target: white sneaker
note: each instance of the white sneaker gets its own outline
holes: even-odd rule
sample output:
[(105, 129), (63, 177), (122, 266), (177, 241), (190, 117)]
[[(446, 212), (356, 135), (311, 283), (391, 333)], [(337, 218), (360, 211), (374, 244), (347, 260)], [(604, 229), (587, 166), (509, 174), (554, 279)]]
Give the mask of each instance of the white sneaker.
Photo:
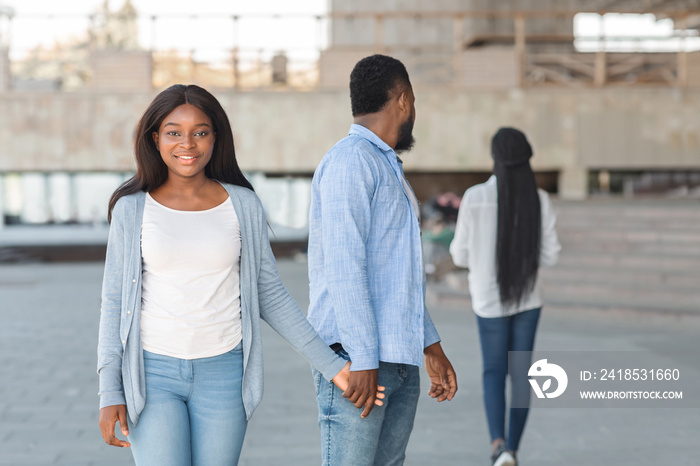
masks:
[(509, 451), (504, 451), (497, 457), (493, 463), (493, 466), (516, 466), (516, 461)]

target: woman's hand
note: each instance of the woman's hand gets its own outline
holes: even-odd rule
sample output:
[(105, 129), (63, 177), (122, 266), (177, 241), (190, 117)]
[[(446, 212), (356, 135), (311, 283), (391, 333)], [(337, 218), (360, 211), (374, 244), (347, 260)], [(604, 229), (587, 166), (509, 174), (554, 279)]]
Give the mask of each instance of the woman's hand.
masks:
[[(348, 390), (351, 373), (350, 371), (351, 363), (349, 360), (343, 368), (331, 381), (340, 389), (345, 393)], [(374, 405), (382, 406), (385, 395), (383, 392), (386, 387), (378, 385), (376, 387), (376, 394), (374, 398)], [(362, 417), (365, 418), (371, 409), (371, 404), (369, 408), (365, 407)]]
[(122, 434), (127, 437), (129, 433), (127, 419), (127, 414), (126, 405), (115, 405), (105, 407), (100, 410), (99, 420), (99, 424), (103, 438), (107, 444), (119, 447), (129, 447), (131, 446), (129, 442), (118, 439), (115, 435), (116, 422), (119, 421)]

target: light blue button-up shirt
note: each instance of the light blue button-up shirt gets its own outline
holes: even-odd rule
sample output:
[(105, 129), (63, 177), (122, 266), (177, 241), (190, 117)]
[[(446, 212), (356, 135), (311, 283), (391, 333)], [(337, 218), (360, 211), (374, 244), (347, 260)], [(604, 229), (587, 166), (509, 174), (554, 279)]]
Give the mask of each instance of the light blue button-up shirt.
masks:
[(367, 128), (353, 124), (347, 137), (341, 140), (325, 155), (314, 174), (310, 212), (309, 256), (310, 304), (308, 318), (326, 344), (341, 343), (350, 356), (352, 363), (351, 370), (376, 369), (379, 361), (422, 366), (424, 348), (439, 341), (439, 337), (425, 306), (425, 277), (422, 266), (419, 222), (402, 180), (404, 176), (401, 165), (393, 149)]

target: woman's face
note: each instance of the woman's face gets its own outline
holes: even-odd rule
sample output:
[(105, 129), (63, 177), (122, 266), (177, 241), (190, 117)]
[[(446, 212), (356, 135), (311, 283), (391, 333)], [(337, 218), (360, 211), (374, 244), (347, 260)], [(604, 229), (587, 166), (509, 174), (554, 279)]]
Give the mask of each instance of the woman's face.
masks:
[(162, 159), (168, 168), (168, 177), (175, 176), (185, 178), (204, 176), (204, 170), (211, 158), (214, 146), (215, 136), (211, 120), (205, 113), (195, 106), (190, 104), (183, 104), (176, 108), (164, 118), (157, 132), (153, 132), (152, 136), (159, 151)]

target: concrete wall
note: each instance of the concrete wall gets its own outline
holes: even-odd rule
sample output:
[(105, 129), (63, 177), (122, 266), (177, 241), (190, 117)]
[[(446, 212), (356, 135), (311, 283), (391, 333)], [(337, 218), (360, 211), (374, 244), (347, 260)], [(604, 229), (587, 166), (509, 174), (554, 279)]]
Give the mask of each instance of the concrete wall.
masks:
[(9, 90), (11, 86), (11, 79), (9, 53), (8, 48), (0, 45), (0, 92), (5, 92)]
[[(587, 169), (610, 169), (700, 168), (700, 90), (649, 88), (586, 90), (557, 89), (472, 91), (417, 87), (416, 149), (405, 157), (407, 171), (421, 172), (482, 171), (490, 169), (490, 138), (499, 126), (510, 125), (521, 128), (528, 134), (536, 153), (533, 164), (536, 169), (560, 171), (563, 196), (584, 197)], [(128, 171), (134, 168), (132, 152), (133, 129), (142, 112), (153, 97), (153, 93), (79, 93), (26, 92), (0, 94), (0, 171)], [(272, 173), (311, 173), (327, 150), (346, 133), (351, 121), (347, 90), (311, 92), (221, 92), (216, 94), (228, 112), (233, 126), (239, 163), (244, 170), (256, 170)]]
[[(400, 59), (410, 71), (413, 84), (495, 88), (514, 87), (517, 83), (516, 62), (513, 47), (515, 24), (510, 12), (519, 11), (573, 10), (575, 2), (571, 0), (505, 1), (495, 3), (491, 0), (432, 0), (429, 6), (419, 0), (360, 0), (349, 2), (342, 0), (331, 0), (330, 12), (340, 15), (329, 22), (329, 47), (322, 52), (319, 63), (320, 84), (322, 88), (345, 88), (350, 70), (360, 58), (376, 53), (385, 53)], [(534, 16), (526, 18), (525, 33), (533, 42), (527, 42), (526, 50), (544, 52), (573, 52), (573, 18), (569, 16), (547, 17)], [(482, 57), (487, 59), (486, 68), (495, 69), (497, 73), (508, 67), (508, 75), (498, 74), (494, 80), (491, 72), (485, 77), (478, 73), (469, 73), (475, 63), (483, 68)], [(494, 11), (492, 16), (457, 16), (459, 12), (473, 12)], [(400, 15), (411, 11), (437, 13), (437, 15)], [(502, 45), (507, 46), (508, 61), (504, 61)], [(490, 60), (497, 60), (497, 66), (488, 66)], [(466, 74), (460, 71), (466, 67)]]
[(92, 76), (90, 83), (91, 89), (102, 91), (136, 91), (147, 92), (152, 89), (153, 62), (151, 52), (143, 51), (101, 50), (91, 54), (90, 58), (91, 62)]
[[(350, 3), (346, 0), (330, 0), (330, 11), (337, 13), (364, 13), (440, 12), (451, 13), (470, 11), (494, 11), (498, 12), (563, 10), (570, 11), (581, 7), (575, 0), (519, 0), (515, 1), (471, 0), (432, 0), (428, 2), (421, 0), (354, 0)], [(392, 18), (385, 18), (384, 29), (384, 43), (388, 46), (399, 46), (407, 48), (418, 46), (437, 45), (452, 46), (454, 40), (453, 31), (453, 20), (449, 17), (412, 17)], [(330, 48), (334, 48), (370, 46), (375, 43), (374, 30), (374, 18), (365, 15), (355, 18), (343, 18), (331, 22)], [(464, 19), (463, 28), (464, 38), (479, 36), (510, 35), (514, 34), (514, 23), (512, 19), (494, 15), (490, 17), (473, 17)], [(536, 17), (528, 20), (526, 30), (527, 34), (542, 35), (573, 35), (573, 19), (569, 17)]]

